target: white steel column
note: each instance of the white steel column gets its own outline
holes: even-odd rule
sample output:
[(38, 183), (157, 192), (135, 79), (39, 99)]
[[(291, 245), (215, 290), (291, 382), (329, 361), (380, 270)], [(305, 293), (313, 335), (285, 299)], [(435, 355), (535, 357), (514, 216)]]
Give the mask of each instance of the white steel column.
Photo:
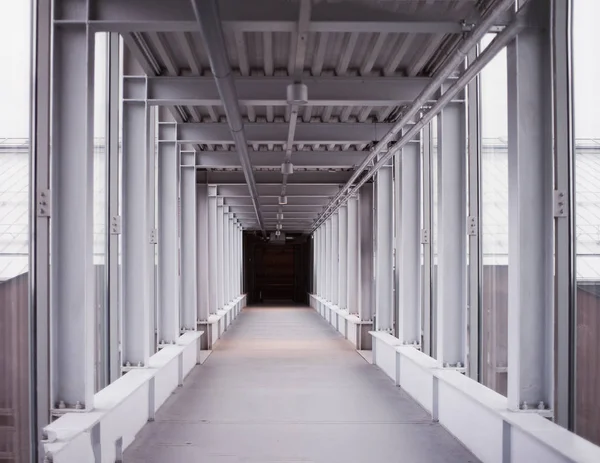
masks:
[(382, 331), (393, 332), (394, 325), (393, 314), (393, 230), (393, 212), (392, 197), (393, 193), (392, 176), (392, 166), (386, 166), (379, 170), (376, 179), (376, 253), (375, 286), (375, 291), (376, 331)]
[(348, 250), (347, 257), (347, 301), (346, 308), (350, 314), (359, 314), (360, 298), (359, 263), (359, 248), (360, 244), (359, 239), (358, 197), (354, 196), (349, 198), (347, 205), (347, 246)]
[(223, 215), (222, 219), (223, 223), (223, 259), (222, 257), (223, 264), (222, 268), (223, 284), (223, 298), (221, 308), (223, 308), (230, 301), (230, 284), (231, 282), (229, 278), (230, 256), (231, 251), (230, 240), (229, 206), (223, 205)]
[(233, 300), (236, 295), (235, 272), (236, 251), (235, 240), (235, 226), (233, 214), (231, 211), (228, 215), (229, 231), (229, 240), (230, 246), (229, 267), (228, 274), (229, 286), (229, 301)]
[(181, 208), (181, 299), (182, 316), (181, 325), (186, 330), (197, 330), (197, 325), (197, 270), (197, 232), (196, 227), (197, 219), (196, 214), (197, 210), (196, 199), (196, 181), (195, 152), (191, 151), (181, 152), (181, 182), (180, 186)]
[[(508, 112), (509, 230), (508, 373), (508, 404), (511, 409), (534, 407), (544, 409), (552, 407), (553, 373), (553, 287), (552, 283), (553, 257), (553, 201), (551, 89), (549, 75), (551, 71), (550, 63), (549, 34), (542, 29), (531, 27), (521, 32), (507, 48), (508, 66)], [(532, 11), (531, 19), (546, 20), (548, 11)]]
[(208, 185), (208, 215), (207, 219), (208, 225), (208, 255), (209, 291), (209, 314), (214, 314), (217, 312), (219, 305), (218, 287), (219, 283), (218, 272), (218, 261), (219, 257), (218, 246), (218, 235), (219, 231), (218, 208), (217, 186), (213, 185)]
[[(147, 366), (151, 345), (149, 341), (153, 316), (153, 302), (150, 298), (150, 278), (153, 278), (154, 256), (150, 254), (149, 203), (150, 196), (149, 173), (154, 170), (150, 164), (154, 162), (154, 156), (149, 156), (149, 132), (154, 133), (151, 126), (154, 119), (150, 117), (150, 109), (145, 101), (123, 101), (122, 136), (122, 278), (123, 321), (122, 358), (123, 366)], [(124, 72), (130, 75), (141, 73), (131, 55), (125, 48)], [(139, 79), (142, 94), (146, 94), (146, 86), (145, 79)], [(118, 219), (114, 223), (118, 228)]]
[(224, 306), (224, 217), (223, 219), (224, 214), (223, 197), (217, 197), (217, 211), (216, 215), (217, 229), (217, 252), (216, 256), (217, 270), (217, 305), (216, 310), (222, 310)]
[[(51, 217), (51, 264), (50, 268), (51, 320), (51, 401), (55, 407), (61, 405), (89, 409), (93, 408), (95, 357), (93, 231), (93, 125), (94, 103), (94, 35), (86, 26), (73, 25), (64, 27), (55, 26), (53, 37), (52, 89), (53, 99), (51, 172), (52, 176), (51, 191), (38, 191), (38, 215)], [(74, 11), (85, 15), (77, 19), (86, 20), (87, 9)]]
[(196, 253), (197, 257), (196, 261), (197, 269), (197, 315), (198, 321), (207, 321), (209, 313), (209, 289), (210, 285), (209, 280), (209, 238), (208, 215), (208, 185), (199, 183), (196, 187), (196, 208), (197, 212), (196, 217)]
[(339, 218), (338, 261), (338, 306), (342, 309), (347, 309), (347, 294), (348, 272), (348, 210), (346, 205), (339, 209)]
[(401, 217), (396, 218), (399, 223), (399, 242), (400, 246), (397, 251), (401, 257), (397, 262), (399, 274), (398, 337), (402, 342), (420, 344), (420, 276), (421, 270), (420, 247), (420, 216), (421, 194), (420, 148), (419, 139), (404, 146), (401, 153), (401, 185), (396, 185), (401, 191)]
[(313, 256), (314, 254), (315, 276), (315, 284), (314, 293), (319, 296), (320, 294), (320, 269), (319, 265), (320, 261), (320, 253), (319, 255), (320, 246), (321, 228), (317, 228), (313, 233), (315, 246), (314, 245), (314, 249)]
[(339, 305), (338, 293), (339, 279), (338, 281), (339, 265), (339, 255), (338, 257), (339, 250), (338, 246), (339, 236), (339, 213), (337, 212), (332, 215), (331, 242), (331, 300), (334, 305)]
[(324, 254), (325, 266), (325, 279), (324, 298), (328, 301), (332, 301), (332, 295), (331, 286), (332, 282), (331, 275), (332, 271), (331, 244), (331, 239), (332, 221), (331, 217), (326, 220), (325, 225), (325, 250)]
[(179, 149), (176, 139), (176, 124), (172, 122), (166, 122), (166, 118), (170, 116), (164, 108), (160, 108), (159, 129), (158, 174), (158, 297), (159, 323), (159, 342), (167, 344), (174, 344), (180, 335), (179, 275), (178, 216), (178, 187)]
[(373, 183), (366, 183), (360, 188), (358, 202), (359, 230), (359, 283), (360, 299), (359, 316), (362, 321), (371, 321), (373, 317), (374, 298), (374, 192)]
[(439, 208), (439, 250), (437, 314), (437, 359), (445, 366), (464, 367), (465, 363), (466, 299), (466, 144), (465, 109), (463, 103), (451, 103), (438, 116), (439, 169), (440, 173)]

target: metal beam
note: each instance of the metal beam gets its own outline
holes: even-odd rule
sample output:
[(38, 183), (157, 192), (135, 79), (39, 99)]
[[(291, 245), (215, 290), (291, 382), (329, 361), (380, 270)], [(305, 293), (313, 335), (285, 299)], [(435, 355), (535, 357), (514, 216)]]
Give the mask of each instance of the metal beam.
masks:
[(347, 280), (346, 287), (347, 291), (346, 302), (347, 300), (346, 308), (350, 314), (358, 315), (358, 309), (360, 305), (359, 298), (360, 293), (359, 286), (359, 229), (358, 206), (358, 198), (355, 196), (348, 200), (347, 207), (347, 248), (348, 250), (346, 259), (347, 265)]
[[(312, 32), (351, 32), (368, 33), (372, 32), (438, 34), (459, 34), (465, 31), (464, 24), (479, 23), (479, 16), (475, 8), (465, 17), (459, 17), (451, 10), (445, 11), (429, 8), (420, 11), (418, 15), (409, 15), (400, 11), (391, 11), (385, 7), (380, 9), (359, 4), (347, 9), (336, 5), (318, 4), (314, 7), (314, 12), (308, 30)], [(125, 2), (118, 0), (101, 0), (96, 2), (89, 25), (96, 31), (133, 32), (159, 31), (164, 32), (197, 32), (193, 9), (187, 0), (172, 0), (167, 4), (157, 0), (129, 0)], [(297, 9), (294, 2), (278, 2), (274, 0), (259, 0), (251, 4), (238, 0), (221, 0), (219, 4), (222, 11), (223, 28), (231, 32), (293, 32), (297, 22)], [(71, 19), (70, 10), (65, 8), (65, 13), (57, 19), (66, 22)], [(501, 25), (506, 21), (498, 20), (496, 24)]]
[(437, 346), (437, 360), (445, 366), (462, 368), (465, 364), (465, 342), (464, 335), (466, 323), (466, 167), (466, 144), (465, 109), (462, 104), (447, 105), (438, 117), (438, 146), (440, 186), (438, 191), (439, 243), (438, 249)]
[[(198, 321), (207, 321), (210, 312), (209, 307), (210, 280), (209, 245), (208, 185), (199, 183), (196, 187), (196, 221), (197, 257), (196, 261), (197, 269), (197, 305), (198, 303), (197, 315)], [(206, 337), (209, 334), (205, 333)]]
[[(208, 215), (207, 219), (208, 225), (208, 254), (209, 276), (209, 314), (215, 314), (218, 309), (218, 261), (218, 206), (217, 187), (213, 185), (208, 185)], [(246, 199), (251, 202), (250, 198)]]
[[(158, 280), (159, 340), (167, 344), (174, 344), (180, 335), (179, 281), (178, 208), (178, 181), (179, 155), (177, 143), (174, 139), (170, 141), (160, 141), (158, 145)], [(173, 136), (175, 124), (164, 123), (161, 118), (162, 130), (168, 130)]]
[[(426, 86), (431, 82), (431, 78), (409, 77), (303, 77), (302, 83), (308, 86), (309, 106), (396, 106), (412, 102)], [(219, 106), (223, 104), (215, 82), (211, 77), (161, 77), (148, 77), (148, 89), (147, 96), (150, 104), (169, 106), (177, 105), (198, 106)], [(286, 90), (290, 82), (289, 77), (262, 76), (264, 77), (237, 77), (234, 81), (240, 105), (251, 106), (282, 106), (287, 107)], [(124, 100), (139, 99), (145, 96), (137, 87), (137, 82), (131, 78), (124, 88)]]
[[(53, 35), (52, 92), (52, 149), (53, 155), (51, 161), (52, 182), (51, 201), (41, 196), (37, 200), (42, 206), (51, 204), (52, 210), (41, 206), (37, 214), (51, 217), (51, 267), (50, 287), (52, 315), (51, 326), (51, 396), (54, 407), (92, 409), (95, 389), (95, 335), (93, 239), (93, 126), (94, 104), (94, 35), (84, 24), (67, 28), (55, 27)], [(87, 20), (85, 13), (81, 19)]]
[[(296, 127), (294, 144), (353, 144), (370, 143), (381, 139), (395, 125), (386, 123), (333, 123), (325, 124), (299, 123)], [(233, 145), (235, 142), (228, 125), (224, 123), (201, 124), (197, 123), (178, 124), (178, 139), (180, 143), (188, 143)], [(249, 144), (277, 144), (282, 145), (286, 143), (288, 131), (288, 123), (254, 123), (245, 125), (246, 138)]]
[[(307, 184), (299, 185), (289, 184), (287, 196), (324, 197), (332, 197), (339, 189), (339, 185)], [(248, 197), (246, 186), (241, 183), (236, 185), (218, 185), (218, 195), (224, 197)], [(268, 196), (279, 198), (280, 189), (280, 185), (274, 184), (258, 184), (258, 190), (261, 197)]]
[(358, 198), (359, 256), (358, 262), (359, 292), (359, 308), (358, 306), (359, 318), (363, 321), (371, 321), (373, 316), (373, 311), (375, 295), (374, 290), (374, 217), (373, 209), (374, 207), (374, 193), (373, 184), (366, 184), (361, 187)]
[[(343, 171), (329, 172), (325, 170), (315, 171), (299, 171), (294, 172), (294, 175), (289, 178), (288, 185), (293, 186), (292, 190), (300, 188), (303, 185), (340, 185), (346, 182), (352, 173), (348, 171)], [(226, 171), (213, 171), (208, 173), (208, 184), (231, 185), (245, 185), (245, 179), (243, 173), (238, 171), (224, 172)], [(267, 185), (272, 184), (277, 184), (281, 177), (280, 169), (276, 171), (256, 171), (255, 175), (257, 183), (257, 188), (259, 192)], [(250, 196), (246, 193), (245, 196)]]
[[(360, 164), (368, 153), (361, 151), (296, 151), (292, 153), (294, 169), (308, 168), (312, 169), (321, 168), (352, 168)], [(197, 167), (206, 168), (239, 168), (240, 164), (239, 159), (236, 152), (230, 151), (201, 151), (196, 156), (196, 163)], [(250, 151), (250, 158), (254, 169), (265, 168), (279, 169), (286, 152), (282, 151)]]
[(339, 209), (339, 213), (338, 256), (338, 301), (337, 303), (340, 308), (345, 310), (347, 307), (347, 295), (348, 273), (348, 209), (346, 206)]
[(191, 152), (181, 154), (180, 183), (180, 211), (181, 275), (180, 279), (181, 309), (182, 314), (181, 325), (185, 330), (197, 330), (197, 310), (198, 304), (197, 297), (197, 264), (196, 260), (197, 254), (197, 232), (196, 227), (197, 221), (196, 186), (195, 170), (193, 166), (195, 153)]
[(392, 176), (392, 165), (379, 169), (375, 183), (375, 257), (376, 267), (375, 292), (376, 330), (393, 333), (394, 324), (393, 277), (393, 226), (392, 219), (393, 215), (392, 200), (393, 193)]
[[(551, 73), (549, 34), (542, 29), (548, 25), (548, 10), (545, 6), (532, 12), (531, 18), (543, 23), (542, 27), (530, 27), (523, 30), (507, 48), (508, 76), (508, 154), (509, 202), (508, 335), (508, 407), (514, 410), (528, 408), (530, 404), (543, 410), (553, 407), (554, 376), (553, 371), (554, 330), (553, 309), (553, 180), (552, 157), (552, 117), (550, 80), (546, 77)], [(549, 2), (536, 2), (538, 6)]]
[[(326, 205), (328, 201), (328, 196), (288, 196), (287, 201), (287, 205), (283, 206), (284, 207), (298, 206), (303, 208), (322, 207)], [(235, 206), (247, 208), (253, 206), (250, 202), (250, 198), (237, 196), (235, 197), (228, 197), (224, 198), (226, 204), (230, 206)], [(261, 206), (264, 210), (268, 210), (273, 207), (278, 208), (279, 206), (279, 197), (275, 196), (261, 196)]]

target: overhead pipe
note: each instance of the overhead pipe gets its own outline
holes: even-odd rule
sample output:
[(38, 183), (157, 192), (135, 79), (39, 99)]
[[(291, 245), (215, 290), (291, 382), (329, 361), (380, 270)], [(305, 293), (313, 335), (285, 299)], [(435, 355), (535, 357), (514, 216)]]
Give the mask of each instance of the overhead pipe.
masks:
[(248, 151), (248, 144), (245, 133), (243, 121), (239, 107), (238, 98), (233, 76), (227, 54), (217, 0), (191, 0), (192, 5), (200, 30), (208, 56), (212, 73), (221, 99), (223, 103), (231, 133), (236, 146), (242, 168), (256, 214), (258, 223), (263, 233), (266, 233), (260, 205), (259, 196)]
[[(313, 231), (336, 210), (341, 206), (341, 202), (373, 161), (381, 154), (385, 152), (388, 146), (407, 124), (411, 123), (418, 115), (421, 110), (436, 94), (451, 75), (464, 61), (469, 51), (476, 46), (489, 30), (494, 26), (501, 15), (511, 7), (514, 7), (514, 0), (500, 0), (487, 10), (481, 21), (470, 33), (450, 56), (444, 64), (433, 77), (429, 84), (425, 87), (394, 126), (373, 148), (356, 170), (348, 181), (330, 202), (313, 226)], [(395, 144), (393, 150), (383, 155), (378, 163), (380, 166), (383, 159), (387, 161), (398, 148), (399, 143)], [(374, 166), (367, 174), (367, 179), (372, 177), (376, 171)], [(418, 124), (412, 127), (410, 131), (414, 130)], [(362, 179), (361, 186), (366, 180)]]

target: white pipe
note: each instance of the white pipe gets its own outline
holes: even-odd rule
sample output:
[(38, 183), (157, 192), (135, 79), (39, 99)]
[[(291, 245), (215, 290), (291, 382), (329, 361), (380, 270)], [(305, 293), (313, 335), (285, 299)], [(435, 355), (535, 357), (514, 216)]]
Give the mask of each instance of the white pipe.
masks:
[[(365, 183), (400, 149), (417, 135), (423, 127), (429, 123), (459, 92), (463, 90), (470, 81), (477, 76), (482, 69), (524, 28), (525, 24), (520, 14), (505, 30), (494, 39), (486, 49), (448, 90), (441, 96), (430, 110), (426, 112), (418, 122), (410, 127), (406, 132), (397, 142), (390, 151), (383, 155), (375, 165), (355, 185), (354, 182), (362, 172), (359, 168), (352, 177), (329, 204), (326, 209), (315, 223), (313, 230), (315, 229), (346, 201), (348, 197), (356, 192)], [(421, 96), (412, 104), (411, 109), (417, 104), (421, 107), (426, 102), (421, 102)], [(403, 117), (399, 124), (407, 117)], [(376, 150), (380, 142), (371, 154)], [(403, 125), (407, 125), (406, 121)], [(383, 140), (387, 140), (387, 136)], [(390, 132), (394, 130), (396, 126)]]
[[(496, 22), (498, 17), (514, 4), (514, 0), (501, 0), (489, 10), (480, 23), (463, 42), (414, 101), (403, 116), (394, 126), (376, 145), (340, 191), (329, 204), (314, 224), (313, 229), (315, 229), (345, 201), (344, 197), (351, 189), (356, 190), (353, 186), (372, 161), (387, 148), (389, 143), (393, 142), (396, 135), (408, 124), (412, 122), (422, 108), (435, 95), (457, 67), (463, 63), (468, 52), (479, 43), (484, 36)], [(372, 176), (398, 148), (400, 143), (407, 136), (405, 135), (394, 145), (394, 149), (385, 154), (375, 166), (359, 182), (359, 186)], [(408, 132), (416, 133), (423, 127), (418, 123)], [(500, 38), (504, 33), (499, 35), (496, 39)], [(510, 29), (509, 25), (504, 32)], [(461, 86), (456, 93), (462, 90)], [(455, 84), (450, 88), (455, 88)], [(416, 126), (420, 128), (415, 130)]]

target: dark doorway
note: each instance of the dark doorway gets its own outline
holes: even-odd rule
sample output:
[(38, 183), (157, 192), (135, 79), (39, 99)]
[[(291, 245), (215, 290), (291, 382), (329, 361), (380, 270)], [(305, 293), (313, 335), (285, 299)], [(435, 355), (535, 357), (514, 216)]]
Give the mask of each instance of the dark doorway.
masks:
[(311, 280), (311, 255), (310, 247), (311, 243), (308, 236), (299, 234), (287, 234), (283, 239), (265, 238), (260, 234), (246, 233), (244, 237), (244, 257), (245, 289), (248, 295), (248, 302), (252, 304), (265, 303), (293, 302), (306, 304)]

